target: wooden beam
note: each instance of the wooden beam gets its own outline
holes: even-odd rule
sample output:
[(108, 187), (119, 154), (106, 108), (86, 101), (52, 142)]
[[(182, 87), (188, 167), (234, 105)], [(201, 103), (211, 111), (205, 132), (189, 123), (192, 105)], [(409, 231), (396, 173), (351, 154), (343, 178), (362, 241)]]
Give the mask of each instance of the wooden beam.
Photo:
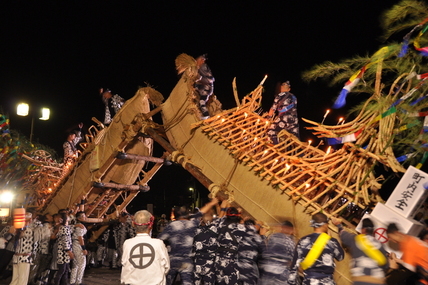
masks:
[[(188, 163), (183, 166), (184, 170), (185, 169), (195, 177), (202, 185), (208, 189), (211, 184), (213, 184), (213, 182), (207, 177), (196, 167), (189, 163)], [(157, 133), (154, 129), (150, 128), (145, 128), (145, 132), (148, 134), (167, 151), (170, 153), (172, 153), (177, 150), (167, 141)], [(178, 163), (182, 164), (184, 162), (182, 161), (178, 161)]]

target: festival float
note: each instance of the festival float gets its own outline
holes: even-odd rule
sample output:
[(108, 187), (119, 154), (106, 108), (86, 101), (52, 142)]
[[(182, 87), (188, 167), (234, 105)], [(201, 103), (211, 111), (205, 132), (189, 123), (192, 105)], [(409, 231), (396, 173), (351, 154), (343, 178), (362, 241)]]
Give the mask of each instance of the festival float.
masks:
[[(74, 165), (60, 167), (37, 154), (26, 155), (34, 166), (28, 174), (22, 203), (24, 207), (34, 207), (43, 212), (55, 212), (60, 209), (73, 207), (85, 198), (87, 215), (92, 218), (100, 218), (106, 214), (114, 219), (138, 193), (149, 189), (149, 181), (163, 165), (173, 162), (179, 164), (190, 173), (215, 196), (220, 197), (243, 209), (246, 214), (269, 225), (289, 218), (296, 226), (297, 239), (310, 233), (309, 221), (313, 213), (322, 212), (329, 216), (341, 216), (350, 230), (355, 230), (363, 216), (387, 211), (378, 207), (389, 207), (393, 214), (398, 201), (384, 201), (379, 192), (386, 177), (376, 171), (380, 166), (388, 173), (404, 173), (410, 169), (407, 179), (413, 179), (416, 172), (420, 177), (411, 198), (408, 194), (405, 202), (415, 201), (412, 207), (417, 208), (426, 196), (423, 178), (428, 182), (428, 176), (420, 169), (428, 156), (426, 140), (428, 96), (427, 91), (428, 71), (425, 64), (428, 48), (421, 47), (427, 42), (423, 37), (428, 20), (420, 16), (406, 27), (411, 29), (402, 42), (382, 47), (371, 56), (359, 58), (345, 69), (331, 64), (317, 66), (325, 71), (340, 74), (342, 79), (349, 78), (335, 103), (335, 108), (343, 107), (349, 92), (363, 92), (371, 96), (358, 107), (354, 118), (338, 125), (328, 125), (303, 118), (310, 125), (307, 129), (330, 146), (301, 141), (285, 130), (279, 134), (279, 144), (273, 145), (268, 139), (267, 130), (272, 121), (258, 112), (261, 104), (264, 78), (251, 93), (240, 99), (235, 82), (232, 87), (237, 106), (227, 110), (212, 108), (209, 119), (202, 120), (194, 84), (198, 73), (195, 58), (185, 54), (178, 55), (175, 68), (182, 74), (177, 84), (165, 102), (161, 93), (149, 87), (139, 89), (134, 97), (127, 101), (108, 127), (100, 123), (90, 128), (80, 156)], [(338, 284), (350, 284), (349, 259), (338, 263), (335, 278)], [(402, 215), (413, 234), (421, 228), (409, 213)], [(161, 158), (152, 157), (153, 140), (165, 149)], [(150, 117), (159, 112), (162, 116), (163, 124), (156, 124)], [(145, 161), (156, 162), (149, 171), (142, 171)], [(331, 235), (337, 238), (336, 228), (331, 226)], [(379, 218), (382, 224), (388, 223), (388, 217)], [(150, 103), (157, 107), (151, 111)]]

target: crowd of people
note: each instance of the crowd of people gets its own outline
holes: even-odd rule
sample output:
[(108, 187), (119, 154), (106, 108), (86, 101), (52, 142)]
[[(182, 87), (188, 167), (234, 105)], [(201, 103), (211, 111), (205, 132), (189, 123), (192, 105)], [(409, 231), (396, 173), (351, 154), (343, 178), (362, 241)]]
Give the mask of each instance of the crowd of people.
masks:
[[(86, 269), (92, 267), (108, 267), (118, 270), (121, 266), (122, 247), (125, 240), (135, 236), (135, 229), (132, 225), (132, 218), (128, 213), (122, 212), (118, 218), (113, 220), (108, 219), (88, 218), (82, 208), (80, 204), (74, 212), (64, 209), (53, 215), (48, 214), (40, 215), (29, 210), (26, 211), (26, 218), (25, 227), (18, 229), (14, 228), (12, 220), (1, 229), (0, 236), (4, 246), (0, 247), (0, 276), (7, 279), (12, 274), (11, 285), (74, 284), (83, 284), (83, 276)], [(98, 230), (102, 227), (107, 228), (100, 235)]]
[(287, 220), (279, 224), (269, 225), (243, 216), (239, 208), (231, 207), (226, 200), (220, 201), (214, 198), (202, 208), (192, 212), (185, 207), (174, 207), (171, 222), (163, 215), (155, 222), (154, 216), (146, 210), (139, 211), (133, 216), (123, 211), (116, 220), (88, 218), (83, 209), (84, 200), (74, 211), (62, 210), (55, 214), (38, 215), (30, 210), (26, 212), (26, 225), (20, 229), (15, 229), (12, 222), (2, 228), (0, 234), (0, 274), (7, 278), (7, 272), (12, 271), (11, 285), (41, 284), (84, 284), (83, 277), (86, 268), (108, 267), (112, 269), (121, 269), (121, 284), (135, 285), (140, 284), (216, 284), (275, 285), (284, 284), (327, 285), (336, 284), (333, 277), (335, 262), (343, 259), (345, 254), (342, 246), (348, 249), (352, 258), (350, 269), (353, 284), (361, 285), (372, 284), (428, 284), (428, 233), (424, 230), (419, 239), (402, 233), (397, 225), (389, 224), (387, 231), (390, 241), (398, 244), (403, 254), (399, 260), (394, 253), (387, 253), (380, 242), (373, 237), (374, 224), (369, 218), (362, 221), (361, 234), (357, 235), (345, 230), (340, 219), (332, 218), (330, 223), (338, 227), (340, 242), (328, 234), (330, 220), (322, 212), (313, 215), (309, 226), (313, 228), (313, 233), (296, 240), (294, 236), (294, 224)]
[[(373, 237), (374, 225), (370, 219), (363, 219), (361, 233), (357, 235), (344, 229), (340, 219), (332, 218), (329, 226), (338, 226), (340, 241), (330, 236), (328, 232), (330, 219), (323, 213), (314, 214), (309, 226), (313, 228), (313, 233), (303, 237), (297, 241), (294, 237), (294, 224), (287, 220), (279, 224), (270, 226), (241, 216), (241, 212), (238, 208), (232, 207), (225, 201), (214, 199), (195, 213), (191, 213), (184, 207), (173, 208), (175, 220), (168, 223), (156, 238), (149, 237), (153, 224), (153, 217), (146, 213), (145, 218), (134, 222), (138, 234), (144, 235), (145, 242), (141, 242), (137, 239), (129, 241), (130, 246), (124, 249), (123, 267), (121, 279), (123, 284), (197, 284), (216, 284), (277, 285), (282, 284), (329, 285), (336, 284), (333, 277), (336, 261), (341, 261), (345, 254), (343, 247), (348, 249), (351, 255), (350, 273), (353, 284), (361, 285), (372, 284), (427, 284), (428, 254), (428, 233), (424, 230), (420, 240), (400, 232), (396, 224), (389, 224), (388, 231), (392, 242), (397, 242), (403, 254), (400, 260), (393, 254), (389, 254), (378, 240)], [(145, 276), (144, 280), (140, 279), (135, 283), (137, 276)], [(141, 258), (144, 252), (147, 259)], [(161, 239), (165, 244), (158, 244)], [(157, 244), (149, 249), (152, 243)], [(155, 276), (152, 272), (158, 272)]]

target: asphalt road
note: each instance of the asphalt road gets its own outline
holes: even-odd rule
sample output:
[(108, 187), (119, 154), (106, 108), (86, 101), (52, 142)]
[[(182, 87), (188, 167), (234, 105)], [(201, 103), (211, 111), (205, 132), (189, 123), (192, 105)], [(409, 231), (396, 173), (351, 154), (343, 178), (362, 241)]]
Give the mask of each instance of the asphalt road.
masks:
[[(86, 269), (83, 280), (83, 284), (88, 285), (120, 285), (120, 277), (121, 269), (111, 270), (107, 267), (103, 267), (101, 268), (96, 268)], [(6, 279), (0, 280), (1, 285), (5, 284), (9, 284), (11, 281), (11, 277)]]

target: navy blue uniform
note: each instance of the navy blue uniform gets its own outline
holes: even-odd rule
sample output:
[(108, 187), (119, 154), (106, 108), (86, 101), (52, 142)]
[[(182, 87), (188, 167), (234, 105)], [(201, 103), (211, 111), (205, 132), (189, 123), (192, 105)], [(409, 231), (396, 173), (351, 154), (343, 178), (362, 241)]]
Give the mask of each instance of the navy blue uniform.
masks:
[(259, 277), (259, 272), (257, 263), (258, 257), (262, 252), (263, 248), (263, 241), (260, 235), (255, 230), (254, 226), (250, 225), (246, 225), (247, 233), (248, 234), (244, 235), (238, 248), (238, 261), (239, 279), (242, 284), (247, 285), (256, 285), (258, 281)]
[(293, 259), (295, 247), (295, 243), (292, 237), (283, 233), (273, 233), (266, 240), (266, 247), (262, 254), (261, 259), (259, 262), (260, 274), (260, 278), (259, 285), (274, 285), (287, 284), (291, 264)]
[(214, 264), (216, 253), (218, 248), (217, 239), (217, 228), (213, 225), (200, 225), (197, 229), (195, 234), (193, 247), (194, 251), (194, 263), (195, 267), (194, 272), (195, 284), (198, 285), (202, 284), (207, 285), (215, 283), (216, 278), (214, 270)]
[[(334, 258), (339, 261), (344, 258), (344, 252), (337, 239), (331, 238), (328, 242), (318, 258), (312, 266), (303, 271), (304, 276), (303, 285), (334, 285), (336, 284), (333, 279), (333, 275), (335, 268)], [(300, 239), (297, 245), (289, 277), (288, 284), (292, 285), (296, 285), (297, 272), (301, 262), (304, 260), (307, 255), (320, 234), (318, 233), (313, 233)]]
[(274, 144), (278, 143), (277, 135), (281, 130), (285, 130), (299, 138), (299, 128), (297, 110), (297, 98), (292, 93), (288, 92), (282, 92), (277, 95), (274, 100), (273, 106), (271, 108), (277, 115), (274, 121), (270, 126), (267, 134), (271, 139)]
[(167, 285), (172, 284), (177, 274), (180, 274), (183, 285), (189, 285), (194, 284), (193, 277), (193, 262), (192, 257), (193, 239), (195, 235), (196, 229), (198, 227), (202, 213), (198, 212), (192, 220), (177, 220), (170, 223), (158, 237), (160, 239), (168, 242), (170, 249), (169, 255), (170, 259), (170, 269), (167, 276)]

